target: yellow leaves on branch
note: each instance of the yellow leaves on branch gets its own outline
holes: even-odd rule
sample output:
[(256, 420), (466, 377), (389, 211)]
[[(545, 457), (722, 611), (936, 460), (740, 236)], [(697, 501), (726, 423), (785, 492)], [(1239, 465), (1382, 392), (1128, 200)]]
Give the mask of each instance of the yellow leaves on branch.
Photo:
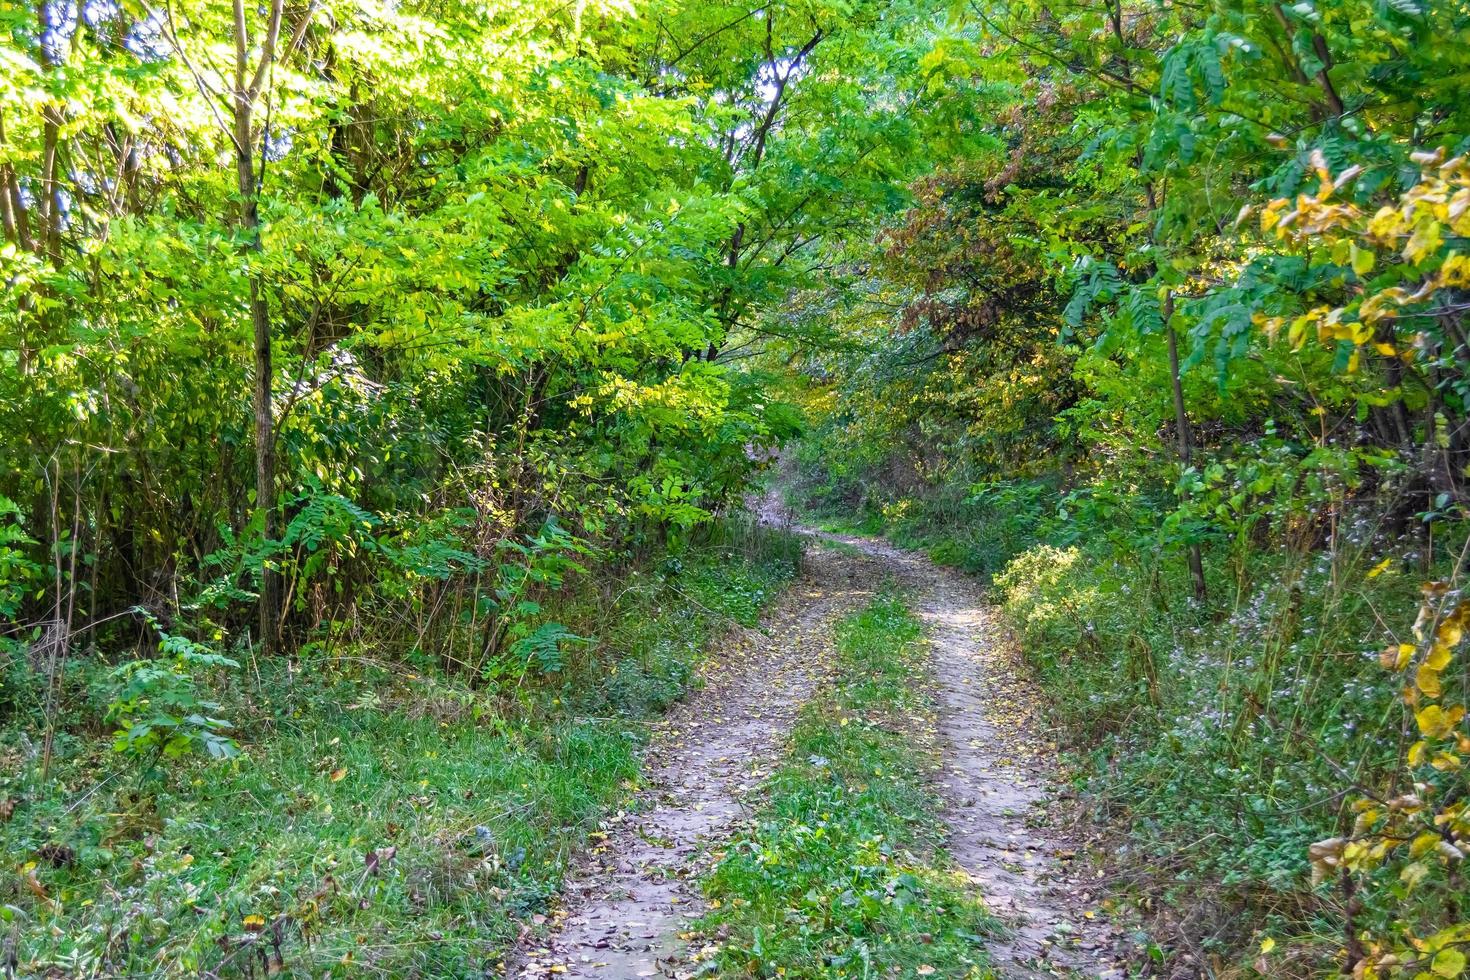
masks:
[(1432, 704), (1416, 712), (1415, 718), (1421, 733), (1426, 738), (1442, 739), (1452, 734), (1465, 715), (1465, 708), (1461, 705), (1456, 705), (1447, 711), (1437, 704)]
[[(1442, 252), (1447, 239), (1470, 237), (1470, 161), (1463, 157), (1445, 160), (1443, 151), (1413, 154), (1413, 161), (1421, 167), (1422, 179), (1393, 205), (1385, 206), (1370, 216), (1338, 194), (1358, 177), (1361, 168), (1352, 167), (1333, 178), (1320, 151), (1312, 156), (1319, 183), (1316, 192), (1271, 201), (1260, 213), (1261, 230), (1302, 249), (1327, 250), (1337, 265), (1351, 268), (1359, 280), (1367, 277), (1378, 264), (1380, 256), (1391, 256), (1409, 267), (1403, 282), (1376, 289), (1364, 286), (1353, 302), (1340, 306), (1320, 305), (1295, 316), (1269, 316), (1258, 311), (1252, 321), (1274, 339), (1284, 334), (1290, 346), (1299, 350), (1312, 335), (1322, 344), (1346, 342), (1357, 348), (1371, 347), (1378, 355), (1412, 361), (1417, 353), (1413, 342), (1397, 347), (1378, 338), (1379, 325), (1390, 324), (1407, 309), (1424, 303), (1441, 290), (1470, 287), (1470, 257), (1453, 250)], [(1361, 359), (1355, 350), (1348, 365), (1349, 373), (1356, 371)]]
[(1416, 651), (1415, 645), (1402, 643), (1387, 647), (1380, 655), (1380, 663), (1385, 669), (1400, 671), (1407, 667)]
[[(1393, 644), (1379, 654), (1383, 668), (1407, 676), (1402, 695), (1418, 737), (1405, 754), (1405, 767), (1396, 784), (1413, 789), (1386, 800), (1367, 796), (1353, 803), (1354, 821), (1351, 834), (1317, 842), (1308, 848), (1314, 885), (1338, 875), (1353, 875), (1361, 888), (1370, 884), (1369, 873), (1391, 866), (1401, 885), (1411, 891), (1432, 880), (1453, 882), (1470, 847), (1470, 808), (1461, 779), (1470, 750), (1466, 705), (1446, 701), (1446, 677), (1470, 626), (1470, 600), (1438, 581), (1424, 586), (1424, 599), (1413, 631), (1415, 643)], [(1366, 980), (1390, 977), (1458, 977), (1466, 974), (1465, 948), (1470, 945), (1470, 922), (1459, 922), (1429, 935), (1418, 936), (1406, 929), (1405, 935), (1367, 943), (1367, 956), (1352, 965), (1354, 976)]]

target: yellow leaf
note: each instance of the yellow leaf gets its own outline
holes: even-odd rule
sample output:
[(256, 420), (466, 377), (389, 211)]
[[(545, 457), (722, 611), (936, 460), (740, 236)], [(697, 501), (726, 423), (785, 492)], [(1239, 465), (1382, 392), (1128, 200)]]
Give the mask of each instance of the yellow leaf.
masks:
[(1437, 672), (1442, 671), (1449, 665), (1451, 658), (1451, 652), (1449, 647), (1442, 644), (1435, 644), (1426, 658), (1425, 663), (1429, 668)]
[(1412, 234), (1402, 253), (1405, 260), (1411, 263), (1417, 263), (1425, 259), (1440, 247), (1442, 240), (1442, 228), (1436, 221), (1428, 220), (1416, 225)]
[(1441, 738), (1451, 729), (1447, 716), (1440, 706), (1432, 704), (1417, 712), (1415, 717), (1420, 731), (1424, 736), (1434, 738)]
[(1416, 836), (1410, 844), (1410, 856), (1414, 858), (1420, 857), (1437, 847), (1440, 840), (1439, 835), (1431, 832), (1425, 832)]
[(1427, 662), (1420, 665), (1416, 675), (1416, 684), (1419, 690), (1427, 697), (1436, 698), (1440, 696), (1443, 690), (1438, 670), (1433, 669)]
[(1461, 768), (1463, 764), (1462, 760), (1457, 756), (1448, 752), (1438, 752), (1431, 761), (1431, 766), (1436, 769), (1442, 772), (1455, 771)]

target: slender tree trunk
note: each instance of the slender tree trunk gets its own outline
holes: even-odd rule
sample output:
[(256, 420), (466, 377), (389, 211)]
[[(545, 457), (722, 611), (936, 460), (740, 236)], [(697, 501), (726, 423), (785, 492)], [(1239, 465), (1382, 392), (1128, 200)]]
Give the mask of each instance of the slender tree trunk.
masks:
[[(13, 180), (10, 165), (6, 163), (0, 163), (0, 228), (3, 232), (7, 241), (28, 249), (28, 242), (23, 242), (20, 232), (18, 211), (19, 193), (12, 191)], [(3, 114), (0, 114), (0, 150), (4, 147), (6, 141)]]
[[(1178, 452), (1181, 463), (1187, 469), (1192, 463), (1192, 445), (1191, 430), (1185, 406), (1182, 388), (1177, 334), (1171, 323), (1174, 304), (1172, 293), (1166, 296), (1163, 308), (1169, 363)], [(1207, 587), (1203, 569), (1201, 550), (1198, 542), (1191, 542), (1188, 549), (1188, 560), (1195, 598), (1202, 604), (1207, 601)]]
[[(12, 166), (4, 162), (0, 167), (0, 223), (3, 227), (6, 240), (26, 251), (33, 250), (25, 201), (21, 193), (18, 179)], [(29, 292), (21, 292), (17, 299), (18, 308), (22, 315), (17, 335), (18, 343), (18, 370), (21, 375), (29, 374), (33, 368), (28, 333), (24, 325), (30, 318), (32, 300)], [(0, 148), (5, 144), (4, 120), (0, 120)], [(14, 282), (6, 282), (7, 289), (14, 289)]]
[[(237, 187), (241, 198), (240, 225), (245, 234), (245, 251), (254, 265), (249, 274), (249, 300), (253, 330), (254, 366), (254, 407), (256, 507), (260, 510), (263, 540), (268, 544), (278, 538), (275, 485), (274, 420), (272, 402), (272, 344), (270, 319), (260, 263), (263, 252), (258, 203), (258, 187), (253, 156), (253, 110), (260, 86), (273, 56), (281, 12), (281, 0), (274, 1), (260, 63), (251, 82), (247, 65), (249, 43), (245, 19), (244, 0), (234, 0), (237, 57), (233, 101), (233, 139), (236, 157)], [(279, 635), (280, 605), (280, 578), (267, 561), (262, 568), (258, 609), (261, 650), (266, 656), (274, 653)]]
[[(38, 254), (50, 260), (55, 268), (60, 269), (61, 194), (58, 178), (60, 132), (63, 121), (60, 106), (48, 97), (42, 108), (43, 132), (40, 183), (40, 192), (37, 196), (37, 212), (40, 223), (36, 248)], [(52, 36), (50, 4), (44, 0), (37, 5), (40, 56), (43, 66), (48, 75), (54, 75), (58, 69), (58, 61), (52, 49)]]
[[(254, 402), (256, 455), (256, 500), (263, 513), (262, 534), (267, 543), (278, 539), (278, 518), (275, 503), (275, 454), (271, 383), (272, 375), (271, 337), (268, 308), (257, 273), (252, 273), (249, 287), (254, 336), (255, 378)], [(259, 621), (263, 653), (273, 653), (279, 629), (280, 581), (278, 574), (267, 564), (262, 570), (259, 604)], [(252, 252), (260, 253), (260, 244), (257, 236), (251, 247)], [(258, 224), (254, 232), (258, 236)]]
[[(201, 96), (212, 103), (218, 90), (228, 91), (230, 119), (215, 116), (233, 144), (240, 207), (238, 225), (243, 234), (243, 253), (251, 265), (248, 288), (253, 337), (256, 507), (260, 510), (263, 537), (267, 543), (279, 539), (276, 503), (275, 424), (272, 402), (272, 341), (270, 315), (262, 269), (263, 246), (259, 213), (259, 195), (264, 169), (265, 140), (262, 144), (261, 173), (257, 173), (253, 150), (255, 109), (277, 60), (287, 60), (301, 46), (318, 1), (310, 0), (285, 45), (279, 48), (285, 0), (268, 0), (265, 27), (259, 38), (258, 57), (252, 58), (245, 0), (233, 0), (234, 51), (233, 79), (220, 78), (217, 86), (206, 81), (189, 57), (169, 18), (167, 35), (194, 79)], [(261, 649), (266, 655), (275, 651), (280, 635), (280, 576), (267, 565), (262, 570), (258, 606)]]

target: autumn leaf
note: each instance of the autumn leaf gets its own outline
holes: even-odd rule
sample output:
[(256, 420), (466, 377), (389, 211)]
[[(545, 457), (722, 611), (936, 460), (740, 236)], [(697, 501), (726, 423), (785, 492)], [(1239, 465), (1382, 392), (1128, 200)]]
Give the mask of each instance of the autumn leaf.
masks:
[(1417, 712), (1415, 718), (1422, 735), (1431, 738), (1442, 738), (1450, 734), (1465, 714), (1465, 707), (1456, 705), (1447, 711), (1436, 704), (1432, 704)]

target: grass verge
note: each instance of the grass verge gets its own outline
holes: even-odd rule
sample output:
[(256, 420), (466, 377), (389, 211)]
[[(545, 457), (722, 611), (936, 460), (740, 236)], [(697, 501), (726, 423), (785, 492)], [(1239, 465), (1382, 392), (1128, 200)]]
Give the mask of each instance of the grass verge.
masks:
[(926, 745), (932, 729), (932, 705), (913, 679), (924, 670), (921, 626), (898, 598), (885, 594), (837, 627), (835, 672), (828, 692), (813, 699), (801, 712), (787, 759), (769, 784), (769, 800), (747, 831), (737, 836), (704, 885), (713, 907), (701, 924), (703, 934), (720, 937), (719, 951), (710, 962), (727, 975), (809, 977), (934, 976), (988, 978), (982, 938), (995, 924), (939, 849), (943, 828), (924, 776), (934, 762)]
[(547, 910), (573, 850), (636, 786), (645, 721), (687, 687), (704, 646), (733, 620), (749, 626), (794, 571), (800, 546), (788, 537), (749, 528), (649, 570), (591, 582), (551, 599), (560, 620), (596, 641), (518, 700), (491, 697), (461, 676), (442, 673), (433, 654), (406, 663), (401, 652), (349, 647), (330, 656), (302, 654), (289, 670), (285, 658), (220, 682), (216, 695), (235, 724), (244, 755), (226, 763), (183, 758), (148, 767), (112, 754), (95, 714), (76, 704), (57, 739), (58, 759), (46, 783), (38, 778), (33, 740), (21, 726), (0, 730), (0, 844), (7, 872), (0, 880), (0, 946), (24, 976), (245, 976), (282, 971), (301, 976), (464, 977), (494, 975), (508, 946)]

